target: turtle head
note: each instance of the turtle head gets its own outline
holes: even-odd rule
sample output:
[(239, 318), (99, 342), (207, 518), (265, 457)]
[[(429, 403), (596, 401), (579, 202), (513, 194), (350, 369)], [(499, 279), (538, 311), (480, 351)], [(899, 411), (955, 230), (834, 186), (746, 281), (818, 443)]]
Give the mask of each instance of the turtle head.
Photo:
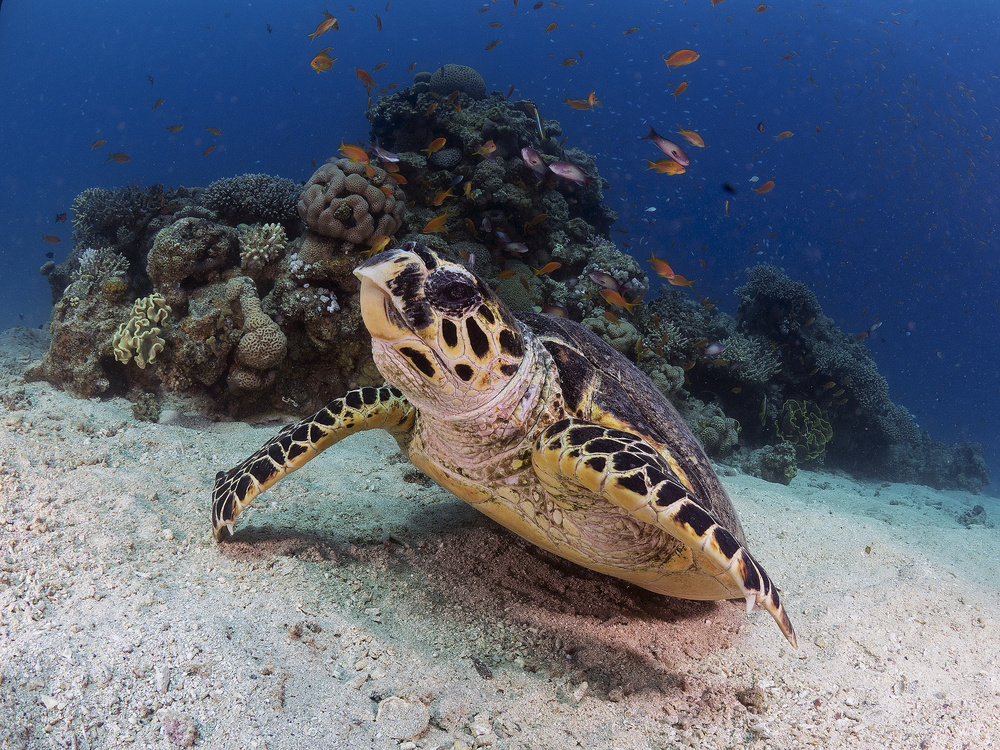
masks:
[(468, 268), (443, 259), (421, 243), (410, 241), (396, 249), (384, 251), (363, 262), (353, 273), (362, 281), (360, 296), (363, 320), (372, 336), (374, 361), (387, 382), (398, 387), (417, 408), (444, 410), (455, 415), (489, 403), (517, 373), (526, 350), (520, 325), (489, 287)]

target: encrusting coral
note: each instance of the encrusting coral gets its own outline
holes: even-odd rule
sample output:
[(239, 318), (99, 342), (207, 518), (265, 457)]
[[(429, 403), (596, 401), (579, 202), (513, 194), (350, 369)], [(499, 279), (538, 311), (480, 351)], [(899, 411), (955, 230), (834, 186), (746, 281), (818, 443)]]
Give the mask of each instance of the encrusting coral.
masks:
[(120, 363), (127, 364), (133, 360), (140, 369), (145, 369), (146, 365), (154, 361), (167, 342), (160, 335), (162, 326), (170, 316), (171, 310), (162, 295), (155, 294), (139, 299), (133, 304), (129, 320), (122, 324), (112, 339), (113, 350), (116, 358)]
[(238, 305), (243, 321), (243, 334), (236, 348), (236, 362), (229, 376), (230, 390), (256, 391), (264, 387), (270, 382), (266, 371), (278, 367), (285, 358), (287, 350), (287, 338), (276, 323), (263, 312), (259, 296), (252, 280), (247, 277), (238, 277), (229, 281), (226, 290), (227, 301)]
[(162, 295), (178, 315), (186, 314), (187, 299), (192, 290), (199, 286), (220, 280), (223, 273), (238, 256), (239, 240), (235, 229), (203, 219), (191, 218), (182, 218), (158, 232), (147, 259), (147, 273), (154, 289)]

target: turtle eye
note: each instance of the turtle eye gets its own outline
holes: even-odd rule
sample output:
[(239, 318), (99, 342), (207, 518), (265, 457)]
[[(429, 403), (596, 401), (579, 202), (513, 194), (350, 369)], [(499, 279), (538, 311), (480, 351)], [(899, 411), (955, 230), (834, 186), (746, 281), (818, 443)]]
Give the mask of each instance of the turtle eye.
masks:
[(474, 279), (454, 270), (443, 269), (432, 274), (428, 280), (425, 289), (425, 298), (439, 311), (446, 315), (458, 317), (463, 316), (480, 304), (482, 297), (476, 286)]

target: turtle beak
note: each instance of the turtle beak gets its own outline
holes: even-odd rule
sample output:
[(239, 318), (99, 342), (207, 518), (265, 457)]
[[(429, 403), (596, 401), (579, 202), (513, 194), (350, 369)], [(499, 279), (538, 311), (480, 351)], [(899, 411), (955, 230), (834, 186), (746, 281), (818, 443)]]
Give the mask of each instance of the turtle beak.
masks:
[(400, 270), (400, 261), (406, 263), (406, 258), (396, 250), (381, 253), (366, 261), (355, 269), (354, 274), (361, 281), (360, 302), (364, 324), (373, 338), (391, 342), (411, 333), (395, 304), (389, 283)]

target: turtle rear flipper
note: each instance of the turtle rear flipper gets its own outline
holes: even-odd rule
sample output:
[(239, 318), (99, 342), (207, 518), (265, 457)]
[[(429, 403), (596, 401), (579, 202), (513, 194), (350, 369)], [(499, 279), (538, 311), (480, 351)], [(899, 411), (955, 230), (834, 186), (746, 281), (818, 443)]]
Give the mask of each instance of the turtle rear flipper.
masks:
[(691, 563), (707, 573), (735, 598), (745, 599), (749, 613), (757, 603), (770, 613), (791, 645), (797, 649), (795, 633), (781, 602), (778, 591), (762, 567), (725, 527), (691, 495), (667, 460), (652, 445), (633, 433), (606, 427), (584, 420), (569, 418), (554, 423), (544, 431), (536, 443), (533, 455), (533, 465), (543, 485), (556, 488), (572, 481), (610, 501), (641, 522), (653, 525), (675, 538), (691, 551)]
[(416, 412), (399, 390), (390, 386), (358, 388), (333, 401), (311, 416), (287, 426), (256, 452), (234, 468), (217, 474), (212, 499), (212, 524), (216, 541), (222, 541), (224, 528), (232, 535), (235, 518), (260, 494), (290, 473), (300, 468), (321, 452), (355, 432), (381, 428), (401, 437), (412, 429)]

